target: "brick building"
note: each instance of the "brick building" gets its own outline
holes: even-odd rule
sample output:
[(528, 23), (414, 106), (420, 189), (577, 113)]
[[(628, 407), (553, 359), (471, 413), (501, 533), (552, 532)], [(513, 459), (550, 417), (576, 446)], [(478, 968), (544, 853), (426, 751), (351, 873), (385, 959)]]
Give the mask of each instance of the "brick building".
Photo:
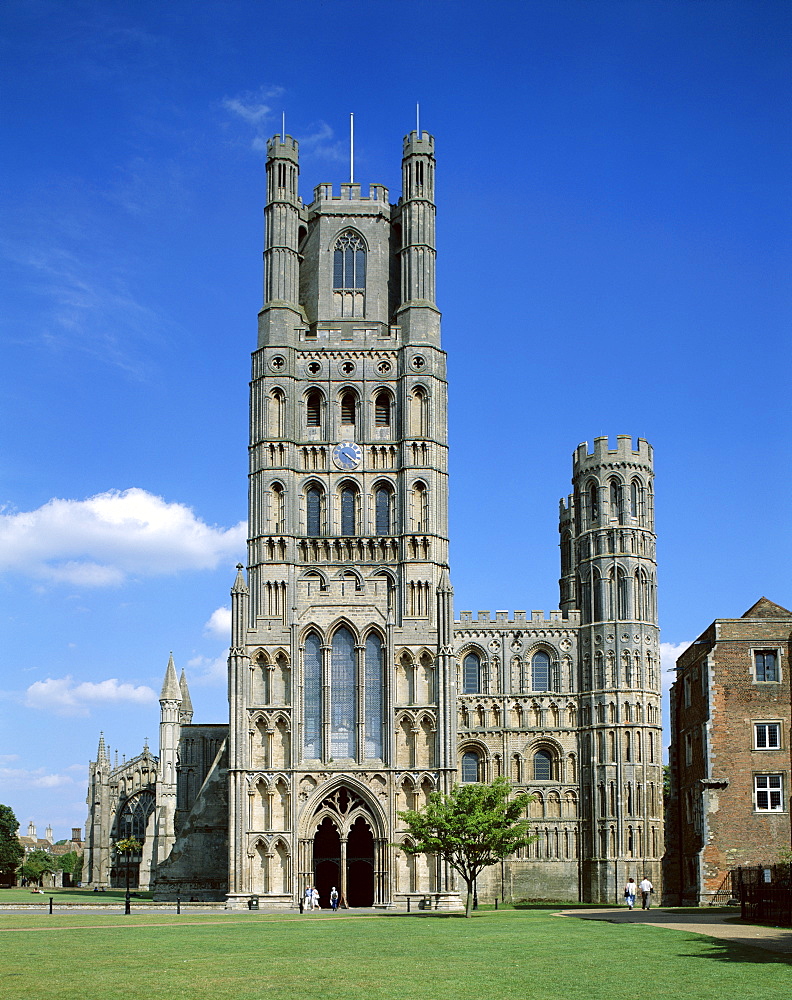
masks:
[(677, 660), (677, 678), (671, 689), (670, 793), (666, 811), (665, 901), (671, 904), (694, 904), (707, 902), (723, 883), (730, 868), (778, 861), (779, 852), (790, 847), (790, 686), (789, 665), (792, 613), (763, 597), (739, 619), (717, 619)]

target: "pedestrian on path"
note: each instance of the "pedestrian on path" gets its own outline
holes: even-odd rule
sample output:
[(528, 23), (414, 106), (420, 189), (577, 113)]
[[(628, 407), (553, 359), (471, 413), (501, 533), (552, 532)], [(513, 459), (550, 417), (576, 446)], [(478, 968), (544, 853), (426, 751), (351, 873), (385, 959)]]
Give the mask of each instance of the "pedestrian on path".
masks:
[(312, 909), (320, 909), (320, 898), (318, 889), (314, 887), (311, 891), (312, 897)]
[(333, 912), (336, 912), (338, 908), (339, 894), (335, 886), (333, 886), (330, 893), (330, 897), (331, 907)]
[(624, 897), (629, 909), (632, 910), (634, 906), (636, 895), (637, 886), (633, 878), (630, 878), (625, 886)]
[(304, 898), (304, 906), (305, 910), (310, 911), (312, 908), (313, 894), (313, 890), (310, 885), (306, 887)]
[(651, 894), (653, 891), (653, 885), (646, 875), (645, 875), (639, 886), (642, 898), (642, 909), (650, 909), (651, 905)]

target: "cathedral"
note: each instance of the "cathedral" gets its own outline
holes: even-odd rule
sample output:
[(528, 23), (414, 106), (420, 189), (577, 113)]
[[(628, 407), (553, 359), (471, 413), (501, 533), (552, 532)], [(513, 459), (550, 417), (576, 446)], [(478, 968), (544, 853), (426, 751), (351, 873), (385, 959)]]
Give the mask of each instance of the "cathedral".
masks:
[(228, 670), (229, 717), (223, 724), (194, 724), (186, 678), (169, 662), (161, 691), (160, 749), (114, 765), (102, 739), (90, 772), (84, 874), (87, 885), (124, 884), (124, 862), (113, 850), (114, 841), (133, 833), (144, 847), (132, 860), (134, 882), (162, 899), (213, 899), (241, 909), (255, 894), (266, 907), (295, 907), (306, 886), (315, 885), (325, 906), (335, 885), (348, 906), (400, 907), (410, 899), (441, 910), (459, 906), (457, 876), (436, 857), (409, 855), (400, 811), (423, 806), (431, 792), (505, 775), (518, 791), (529, 791), (535, 843), (479, 877), (478, 897), (615, 902), (626, 879), (649, 876), (659, 890), (663, 844), (663, 794), (652, 448), (625, 435), (579, 445), (573, 456), (572, 493), (560, 505), (560, 595), (558, 611), (462, 611), (455, 621), (448, 551), (447, 371), (435, 291), (435, 161), (433, 136), (416, 130), (403, 139), (401, 196), (394, 204), (381, 184), (320, 184), (308, 205), (299, 196), (299, 144), (288, 135), (273, 137), (267, 147), (263, 305), (250, 385), (248, 567), (239, 566), (231, 592), (232, 616)]

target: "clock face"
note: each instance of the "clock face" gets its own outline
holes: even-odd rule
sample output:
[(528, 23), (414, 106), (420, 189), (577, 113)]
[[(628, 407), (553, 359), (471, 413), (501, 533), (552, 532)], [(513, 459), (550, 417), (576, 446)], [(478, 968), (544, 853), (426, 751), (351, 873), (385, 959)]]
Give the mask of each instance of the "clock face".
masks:
[(345, 441), (339, 443), (334, 447), (332, 455), (334, 463), (338, 468), (344, 471), (350, 471), (356, 469), (362, 460), (362, 449), (354, 442)]

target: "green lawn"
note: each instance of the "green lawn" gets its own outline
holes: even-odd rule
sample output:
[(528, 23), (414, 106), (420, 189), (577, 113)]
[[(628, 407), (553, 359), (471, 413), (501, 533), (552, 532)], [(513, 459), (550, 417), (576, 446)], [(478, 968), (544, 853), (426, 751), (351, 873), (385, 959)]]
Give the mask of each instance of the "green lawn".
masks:
[(34, 914), (0, 915), (0, 997), (69, 1000), (118, 1000), (139, 994), (150, 1000), (247, 1000), (316, 997), (326, 1000), (431, 1000), (579, 1000), (617, 1000), (644, 992), (655, 1000), (718, 998), (750, 1000), (792, 993), (792, 967), (784, 957), (695, 935), (638, 924), (614, 924), (561, 917), (545, 909), (478, 913), (471, 919), (433, 914), (360, 917), (328, 914), (271, 916), (259, 914), (184, 916), (169, 914), (49, 916)]
[[(49, 898), (53, 896), (53, 905), (56, 906), (60, 903), (123, 903), (125, 895), (125, 889), (115, 889), (106, 891), (102, 893), (95, 893), (91, 890), (71, 888), (63, 889), (43, 889), (43, 895), (34, 893), (28, 888), (0, 889), (0, 904), (7, 903), (23, 903), (38, 904), (49, 908)], [(133, 890), (133, 905), (135, 898), (150, 900), (152, 896), (152, 892)]]

